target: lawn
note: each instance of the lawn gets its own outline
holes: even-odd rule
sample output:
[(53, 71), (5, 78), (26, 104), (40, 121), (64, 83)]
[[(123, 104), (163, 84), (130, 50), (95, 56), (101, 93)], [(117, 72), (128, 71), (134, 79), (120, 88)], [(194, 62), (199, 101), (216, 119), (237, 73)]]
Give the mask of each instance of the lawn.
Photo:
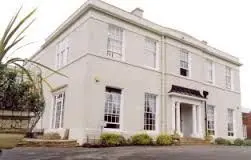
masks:
[(18, 143), (24, 136), (25, 135), (19, 134), (4, 134), (0, 133), (0, 149), (7, 149), (15, 147)]

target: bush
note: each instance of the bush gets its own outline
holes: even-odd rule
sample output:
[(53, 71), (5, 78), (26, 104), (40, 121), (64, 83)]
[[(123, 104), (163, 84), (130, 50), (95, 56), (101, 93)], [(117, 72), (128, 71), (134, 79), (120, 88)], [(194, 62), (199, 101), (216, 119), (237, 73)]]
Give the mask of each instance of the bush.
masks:
[(211, 142), (213, 140), (213, 136), (210, 135), (206, 135), (208, 136), (205, 136), (205, 140), (209, 142)]
[(249, 146), (251, 146), (251, 140), (249, 139), (248, 139), (244, 141), (244, 145)]
[(162, 134), (157, 137), (156, 144), (161, 145), (171, 145), (173, 143), (172, 138), (172, 137), (166, 134)]
[(215, 144), (224, 145), (232, 145), (232, 142), (229, 140), (219, 137), (220, 138), (216, 138), (215, 140)]
[(243, 140), (239, 138), (238, 138), (234, 140), (234, 145), (239, 146), (244, 145), (244, 140)]
[(180, 138), (181, 138), (179, 134), (177, 133), (173, 133), (175, 134), (171, 135), (172, 140), (173, 144), (178, 145), (180, 145)]
[(220, 137), (215, 139), (215, 143), (220, 145), (224, 145), (228, 144), (227, 140), (223, 138)]
[(131, 137), (132, 144), (137, 145), (148, 145), (153, 144), (153, 140), (152, 137), (151, 137), (147, 134), (137, 134)]
[(42, 137), (42, 139), (49, 140), (60, 140), (61, 139), (61, 135), (60, 137), (59, 133), (53, 132), (49, 132), (51, 133), (45, 133)]
[(122, 135), (111, 133), (103, 133), (100, 137), (100, 141), (102, 145), (115, 146), (122, 145), (126, 144), (126, 140)]

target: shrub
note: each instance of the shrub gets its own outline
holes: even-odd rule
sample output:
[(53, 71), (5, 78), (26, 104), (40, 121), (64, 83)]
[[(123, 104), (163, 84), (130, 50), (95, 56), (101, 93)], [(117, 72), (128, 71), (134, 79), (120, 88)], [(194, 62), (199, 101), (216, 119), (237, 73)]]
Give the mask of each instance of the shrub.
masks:
[(238, 138), (234, 140), (234, 145), (239, 146), (244, 145), (244, 140), (243, 140), (239, 138)]
[(61, 139), (61, 135), (60, 137), (59, 133), (53, 132), (48, 132), (50, 133), (45, 133), (42, 137), (42, 139), (49, 140), (60, 140)]
[(156, 144), (161, 145), (171, 145), (173, 141), (172, 142), (172, 137), (166, 134), (162, 134), (157, 137)]
[(173, 144), (178, 145), (180, 145), (180, 138), (181, 138), (179, 134), (177, 133), (173, 133), (175, 134), (171, 135), (172, 140)]
[(211, 142), (213, 140), (213, 136), (209, 135), (207, 135), (206, 137), (205, 135), (205, 140)]
[(244, 145), (249, 146), (251, 146), (251, 140), (249, 139), (248, 139), (244, 141)]
[(122, 135), (111, 133), (104, 133), (100, 136), (100, 140), (101, 144), (111, 146), (115, 146), (122, 145), (126, 144), (126, 140)]
[(151, 137), (147, 134), (137, 134), (131, 137), (132, 144), (137, 145), (148, 145), (153, 144), (153, 140), (152, 137)]
[(215, 140), (215, 144), (224, 145), (232, 145), (232, 142), (229, 140), (219, 137), (220, 138), (216, 138)]
[(226, 145), (228, 143), (226, 139), (220, 137), (215, 139), (215, 143), (221, 145)]

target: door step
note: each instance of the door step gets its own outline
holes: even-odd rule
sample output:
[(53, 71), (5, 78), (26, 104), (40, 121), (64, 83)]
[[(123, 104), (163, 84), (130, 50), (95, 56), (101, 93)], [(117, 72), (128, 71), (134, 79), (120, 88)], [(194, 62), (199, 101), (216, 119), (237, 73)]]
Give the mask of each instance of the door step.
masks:
[(205, 140), (200, 138), (185, 137), (184, 137), (180, 139), (180, 144), (183, 145), (206, 145), (210, 144), (210, 141)]

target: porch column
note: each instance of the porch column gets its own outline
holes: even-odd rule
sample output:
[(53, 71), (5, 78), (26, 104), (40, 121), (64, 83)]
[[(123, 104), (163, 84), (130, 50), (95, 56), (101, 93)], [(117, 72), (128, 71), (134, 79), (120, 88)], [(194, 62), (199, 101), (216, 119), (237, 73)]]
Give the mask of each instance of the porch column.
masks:
[(175, 119), (176, 115), (175, 111), (176, 103), (173, 99), (172, 102), (172, 111), (171, 109), (172, 113), (172, 132), (174, 133), (176, 129), (176, 124), (174, 123), (176, 123)]
[(180, 128), (181, 130), (180, 125), (180, 102), (176, 102), (176, 131), (179, 135), (181, 133)]
[(192, 123), (193, 129), (192, 136), (195, 137), (197, 136), (197, 118), (196, 109), (196, 105), (192, 105), (192, 113), (193, 125)]
[(198, 105), (197, 108), (197, 114), (198, 126), (197, 124), (198, 128), (197, 127), (198, 131), (198, 136), (201, 137), (202, 137), (202, 125), (201, 121), (202, 117), (200, 116), (202, 116), (201, 109), (202, 106)]

